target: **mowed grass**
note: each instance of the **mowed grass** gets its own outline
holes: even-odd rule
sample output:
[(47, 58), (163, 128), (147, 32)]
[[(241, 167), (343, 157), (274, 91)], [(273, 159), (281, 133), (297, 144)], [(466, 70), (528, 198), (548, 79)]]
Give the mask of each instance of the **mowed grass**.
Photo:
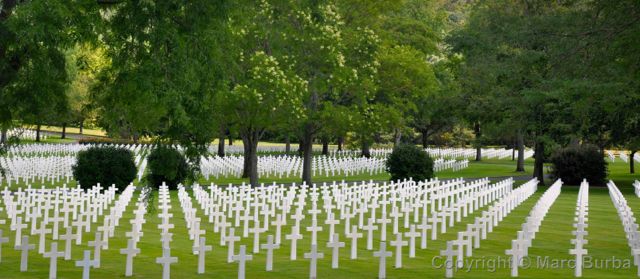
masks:
[[(574, 276), (570, 267), (558, 268), (537, 268), (535, 256), (548, 256), (552, 259), (572, 259), (569, 253), (572, 226), (578, 187), (565, 185), (560, 196), (550, 209), (529, 251), (533, 265), (527, 269), (520, 269), (520, 278), (565, 278)], [(226, 264), (226, 247), (219, 246), (219, 234), (213, 232), (213, 226), (208, 224), (200, 207), (197, 212), (205, 224), (207, 243), (215, 247), (206, 256), (206, 275), (197, 275), (197, 257), (190, 252), (193, 242), (189, 240), (183, 213), (180, 208), (176, 191), (171, 191), (173, 217), (170, 221), (175, 225), (171, 253), (180, 260), (171, 267), (172, 278), (235, 278), (237, 274), (237, 263)], [(590, 192), (588, 243), (585, 247), (594, 259), (632, 259), (622, 225), (605, 187), (591, 187)], [(447, 240), (452, 240), (482, 209), (467, 217), (433, 241), (429, 240), (427, 250), (416, 249), (416, 258), (408, 259), (408, 247), (403, 247), (403, 266), (400, 270), (393, 267), (393, 257), (387, 260), (387, 278), (444, 278), (444, 270), (433, 266), (442, 262), (437, 256)], [(325, 246), (328, 239), (328, 227), (318, 234), (319, 250), (325, 257), (318, 262), (318, 278), (377, 278), (378, 258), (373, 258), (373, 251), (366, 250), (366, 238), (358, 240), (358, 260), (349, 260), (350, 241), (342, 234), (339, 238), (347, 244), (340, 252), (340, 269), (331, 269), (331, 251)], [(265, 250), (254, 255), (254, 260), (247, 263), (247, 278), (308, 278), (309, 262), (303, 258), (303, 253), (310, 251), (310, 237), (304, 228), (312, 223), (308, 215), (302, 222), (301, 231), (305, 237), (298, 244), (298, 261), (289, 261), (290, 242), (284, 239), (280, 248), (274, 252), (274, 271), (265, 272)], [(504, 251), (508, 249), (529, 212), (546, 188), (542, 185), (536, 193), (510, 213), (481, 244), (480, 249), (473, 249), (473, 260), (507, 260)], [(160, 236), (158, 212), (150, 212), (146, 215), (147, 223), (143, 225), (144, 235), (138, 245), (142, 252), (134, 260), (134, 278), (161, 278), (162, 267), (155, 263), (155, 258), (161, 256)], [(125, 256), (119, 254), (119, 249), (126, 247), (125, 232), (131, 229), (129, 222), (133, 217), (134, 203), (138, 195), (134, 195), (116, 230), (116, 236), (110, 239), (109, 249), (102, 251), (101, 268), (92, 270), (91, 278), (124, 278)], [(49, 261), (34, 251), (30, 251), (29, 272), (19, 273), (20, 253), (4, 244), (0, 266), (0, 278), (48, 278)], [(631, 181), (640, 177), (626, 174), (628, 166), (620, 161), (610, 166), (611, 176), (625, 195), (631, 208), (637, 214), (640, 207), (640, 199), (633, 195)], [(58, 265), (58, 278), (81, 278), (81, 268), (74, 267), (74, 261), (80, 259), (84, 249), (92, 249), (85, 244), (94, 237), (92, 233), (83, 235), (83, 246), (73, 246), (73, 261), (59, 260)], [(460, 278), (508, 278), (511, 272), (504, 264), (493, 269), (488, 266), (474, 268), (469, 272), (458, 270), (454, 276)], [(582, 276), (586, 278), (627, 278), (636, 277), (637, 267), (633, 266), (628, 269), (616, 269), (610, 264), (609, 268), (585, 269)], [(488, 162), (472, 164), (467, 172), (469, 177), (495, 176), (486, 171), (487, 165), (507, 171), (507, 166)], [(251, 252), (253, 239), (251, 234), (240, 242)], [(7, 225), (0, 225), (13, 244), (14, 237)], [(336, 232), (344, 232), (343, 223), (336, 228)], [(288, 225), (283, 231), (283, 237), (291, 231)], [(30, 236), (31, 243), (37, 243), (37, 236)], [(266, 241), (267, 233), (261, 235), (261, 243)], [(377, 230), (374, 248), (377, 247), (379, 232)], [(93, 232), (99, 224), (93, 224)], [(322, 214), (318, 220), (325, 220)], [(389, 225), (388, 237), (392, 229)], [(6, 218), (3, 211), (0, 216)], [(477, 167), (478, 173), (472, 171)]]

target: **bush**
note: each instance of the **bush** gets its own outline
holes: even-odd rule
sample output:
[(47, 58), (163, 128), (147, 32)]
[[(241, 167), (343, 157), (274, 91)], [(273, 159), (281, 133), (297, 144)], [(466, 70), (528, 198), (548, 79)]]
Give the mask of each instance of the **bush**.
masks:
[(153, 149), (147, 159), (149, 173), (147, 176), (148, 183), (153, 187), (159, 187), (164, 182), (168, 185), (170, 189), (176, 189), (178, 184), (182, 183), (187, 177), (190, 170), (185, 157), (177, 150), (171, 147), (163, 145), (160, 145)]
[(553, 165), (552, 170), (552, 175), (556, 178), (560, 178), (566, 185), (579, 185), (584, 178), (592, 185), (604, 185), (607, 175), (607, 164), (601, 151), (596, 146), (590, 145), (583, 145), (578, 147), (570, 147), (557, 150), (550, 159)]
[(386, 162), (387, 171), (391, 174), (391, 179), (393, 181), (411, 178), (415, 181), (420, 181), (432, 178), (433, 176), (433, 161), (429, 155), (422, 149), (414, 145), (403, 144), (395, 147)]
[(73, 175), (83, 189), (88, 189), (99, 183), (106, 188), (114, 184), (120, 192), (135, 179), (137, 170), (134, 161), (134, 157), (132, 152), (126, 149), (107, 146), (108, 147), (92, 147), (86, 150), (78, 152), (77, 161), (73, 168)]

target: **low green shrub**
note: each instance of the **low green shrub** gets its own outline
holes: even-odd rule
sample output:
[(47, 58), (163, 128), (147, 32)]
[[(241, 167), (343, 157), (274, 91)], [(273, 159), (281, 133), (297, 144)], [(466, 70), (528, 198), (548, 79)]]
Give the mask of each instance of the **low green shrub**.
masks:
[(601, 150), (593, 145), (582, 145), (575, 147), (570, 147), (559, 149), (551, 156), (552, 170), (552, 175), (556, 178), (560, 178), (566, 185), (579, 185), (583, 179), (587, 179), (590, 185), (605, 185), (607, 174), (607, 163)]
[(402, 144), (395, 147), (386, 162), (387, 171), (391, 174), (391, 180), (395, 181), (412, 178), (415, 181), (420, 181), (432, 178), (434, 174), (433, 169), (434, 162), (430, 156), (423, 150), (415, 145)]
[(147, 181), (152, 187), (159, 187), (163, 182), (167, 184), (170, 189), (176, 189), (178, 184), (182, 183), (188, 176), (189, 172), (189, 166), (184, 155), (174, 148), (166, 145), (157, 145), (151, 152), (147, 159), (148, 170)]
[(134, 180), (137, 172), (133, 153), (127, 149), (108, 146), (96, 146), (79, 152), (77, 156), (77, 161), (73, 168), (73, 175), (83, 189), (91, 188), (99, 183), (106, 188), (115, 185), (120, 192)]

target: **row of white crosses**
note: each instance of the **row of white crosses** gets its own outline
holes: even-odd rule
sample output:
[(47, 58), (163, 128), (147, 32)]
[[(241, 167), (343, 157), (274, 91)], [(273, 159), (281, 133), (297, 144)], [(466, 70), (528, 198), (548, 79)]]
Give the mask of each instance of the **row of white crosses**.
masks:
[(75, 156), (32, 156), (26, 157), (8, 156), (0, 157), (0, 167), (6, 170), (6, 175), (0, 176), (0, 185), (4, 181), (9, 187), (13, 184), (23, 183), (28, 184), (37, 182), (42, 184), (47, 183), (57, 183), (64, 182), (69, 183), (72, 177), (72, 167), (76, 161)]
[[(72, 167), (76, 162), (76, 157), (77, 153), (92, 146), (102, 146), (100, 145), (68, 144), (31, 144), (29, 145), (20, 145), (12, 146), (8, 151), (8, 156), (3, 156), (0, 160), (0, 167), (6, 170), (6, 174), (0, 177), (0, 185), (5, 184), (9, 186), (20, 183), (28, 184), (36, 182), (42, 184), (46, 183), (59, 184), (63, 182), (69, 183), (73, 176)], [(146, 166), (146, 151), (149, 145), (129, 145), (119, 144), (115, 147), (130, 149), (135, 155), (135, 161), (136, 165), (140, 166), (138, 170), (138, 178), (140, 179), (144, 173)]]
[[(475, 218), (473, 224), (467, 224), (467, 230), (458, 232), (457, 239), (451, 241), (447, 241), (445, 250), (441, 250), (440, 254), (446, 257), (445, 274), (447, 278), (453, 277), (453, 271), (457, 268), (461, 268), (465, 257), (471, 257), (473, 249), (480, 248), (480, 241), (486, 239), (488, 234), (492, 232), (494, 227), (498, 226), (501, 221), (513, 210), (535, 193), (537, 189), (538, 180), (534, 178), (512, 191), (509, 191), (480, 214), (480, 216)], [(512, 181), (504, 181), (503, 183), (510, 183), (509, 189), (514, 182)], [(456, 250), (453, 249), (456, 245)]]
[[(365, 158), (367, 157), (349, 157), (315, 156), (312, 162), (312, 171), (314, 175), (323, 175), (332, 176), (339, 175), (350, 176), (360, 174), (367, 174), (372, 175), (381, 173), (385, 171), (385, 159), (377, 157)], [(298, 156), (282, 155), (278, 156), (268, 155), (258, 156), (258, 172), (261, 177), (300, 177), (302, 172), (303, 159)], [(208, 180), (211, 176), (217, 178), (224, 177), (239, 177), (242, 175), (243, 163), (243, 157), (231, 155), (223, 157), (214, 156), (210, 157), (201, 157), (200, 164), (200, 168), (204, 177)]]
[[(323, 240), (331, 251), (332, 268), (339, 268), (338, 255), (340, 249), (346, 246), (346, 242), (340, 242), (340, 233), (350, 241), (350, 259), (358, 259), (357, 250), (358, 239), (366, 238), (367, 250), (373, 250), (374, 233), (379, 235), (386, 248), (388, 226), (392, 227), (391, 246), (395, 247), (395, 267), (402, 268), (402, 248), (409, 246), (409, 257), (415, 257), (415, 248), (419, 242), (421, 249), (426, 249), (430, 230), (431, 239), (436, 239), (438, 232), (443, 233), (462, 218), (512, 192), (513, 180), (509, 179), (495, 184), (490, 184), (487, 178), (466, 183), (460, 179), (445, 181), (434, 180), (421, 182), (405, 181), (387, 184), (368, 183), (354, 184), (339, 183), (310, 187), (306, 185), (275, 185), (252, 188), (247, 185), (221, 188), (212, 184), (207, 191), (197, 184), (192, 187), (195, 199), (205, 216), (202, 220), (206, 220), (213, 225), (213, 233), (220, 233), (221, 246), (227, 246), (229, 263), (240, 257), (248, 260), (246, 246), (241, 254), (236, 254), (234, 244), (242, 238), (253, 238), (252, 253), (257, 254), (266, 249), (267, 262), (266, 270), (270, 272), (274, 267), (272, 252), (284, 241), (290, 241), (290, 260), (297, 260), (297, 241), (309, 241), (317, 251), (311, 251), (307, 258), (311, 260), (310, 273), (315, 273), (314, 261), (322, 254), (317, 252)], [(179, 195), (188, 226), (195, 226), (195, 211), (186, 192), (181, 189)], [(275, 232), (267, 236), (267, 244), (260, 244), (260, 235), (268, 232)], [(506, 201), (494, 210), (505, 212), (508, 207)], [(328, 231), (329, 239), (319, 239), (318, 234), (322, 231)], [(301, 220), (309, 217), (311, 226), (301, 227)], [(199, 246), (197, 232), (193, 231), (194, 248)], [(338, 224), (344, 224), (344, 233), (335, 229)], [(285, 225), (290, 226), (290, 232), (281, 232)], [(242, 271), (245, 262), (239, 262)], [(302, 232), (307, 232), (308, 238), (304, 237)], [(493, 213), (502, 217), (504, 213)], [(324, 220), (319, 219), (323, 212)]]
[(574, 248), (569, 250), (569, 254), (576, 256), (575, 263), (574, 277), (582, 277), (583, 257), (589, 252), (583, 246), (589, 242), (584, 238), (588, 234), (586, 230), (588, 226), (587, 222), (588, 220), (588, 205), (589, 185), (585, 178), (581, 184), (580, 187), (576, 204), (576, 208), (573, 226), (576, 229), (572, 231), (572, 234), (575, 238), (570, 241), (574, 246)]
[(434, 161), (434, 165), (433, 167), (434, 171), (441, 171), (450, 169), (454, 171), (456, 171), (464, 169), (468, 167), (469, 163), (470, 162), (466, 159), (459, 161), (458, 161), (454, 159), (446, 160), (442, 158), (439, 158)]
[[(475, 158), (477, 150), (474, 148), (460, 148), (438, 147), (431, 147), (423, 149), (432, 157), (439, 158)], [(513, 155), (517, 150), (512, 149), (492, 148), (481, 149), (481, 154), (483, 159), (489, 159), (496, 158), (500, 159), (507, 158)], [(343, 151), (333, 150), (328, 153), (332, 156), (360, 156), (361, 151), (357, 150), (341, 150)], [(386, 157), (394, 150), (390, 148), (383, 148), (381, 149), (371, 149), (370, 154), (375, 157)], [(526, 149), (524, 155), (524, 159), (532, 157), (534, 153), (533, 150)]]
[[(99, 217), (104, 216), (104, 223), (97, 228), (96, 236), (93, 241), (89, 241), (88, 245), (94, 247), (94, 259), (87, 258), (82, 261), (76, 262), (76, 266), (81, 266), (85, 269), (83, 277), (88, 278), (88, 268), (93, 267), (99, 267), (100, 257), (100, 250), (108, 248), (108, 239), (114, 235), (115, 229), (135, 189), (132, 185), (128, 186), (118, 198), (113, 207), (109, 206), (115, 198), (116, 188), (112, 186), (102, 193), (102, 187), (98, 185), (91, 189), (84, 191), (78, 188), (59, 187), (54, 189), (34, 189), (30, 187), (25, 189), (19, 188), (15, 193), (5, 189), (2, 193), (2, 200), (5, 206), (10, 223), (10, 229), (15, 231), (14, 247), (21, 252), (21, 271), (27, 271), (29, 250), (35, 249), (35, 245), (29, 243), (29, 235), (38, 235), (38, 253), (50, 259), (50, 278), (56, 278), (57, 268), (57, 259), (61, 257), (67, 260), (71, 260), (71, 254), (72, 244), (74, 240), (76, 245), (82, 244), (81, 237), (83, 233), (91, 231), (92, 224), (97, 222)], [(50, 250), (46, 252), (46, 240), (49, 234), (54, 241), (50, 245)], [(57, 240), (64, 241), (64, 250), (59, 251)], [(0, 228), (0, 243), (10, 241), (2, 236), (3, 232)], [(60, 226), (66, 229), (64, 234), (59, 233)], [(0, 220), (0, 224), (6, 223), (6, 220)], [(30, 226), (31, 230), (23, 231)], [(110, 207), (109, 214), (105, 214)]]
[(635, 180), (633, 184), (635, 195), (638, 197), (640, 197), (640, 181), (636, 180)]
[(162, 256), (157, 258), (156, 259), (156, 263), (161, 264), (163, 269), (162, 276), (163, 279), (170, 279), (170, 265), (178, 262), (178, 258), (171, 256), (171, 252), (170, 243), (171, 243), (173, 234), (168, 231), (174, 228), (174, 225), (170, 223), (170, 219), (174, 215), (168, 211), (172, 208), (171, 204), (169, 190), (167, 185), (163, 183), (159, 188), (158, 195), (158, 208), (160, 212), (158, 216), (162, 222), (157, 226), (161, 230), (161, 234)]
[(561, 192), (562, 182), (559, 178), (547, 189), (534, 206), (522, 226), (522, 230), (517, 232), (517, 238), (511, 241), (511, 249), (505, 251), (506, 255), (511, 256), (511, 277), (518, 277), (518, 268), (523, 265), (523, 257), (528, 256), (528, 250), (532, 245), (532, 240), (535, 239), (535, 235), (538, 231), (541, 224), (551, 206), (560, 194)]
[(129, 221), (131, 225), (131, 231), (124, 233), (127, 238), (127, 247), (120, 250), (120, 254), (126, 255), (125, 268), (125, 276), (128, 277), (133, 275), (133, 258), (142, 251), (137, 246), (137, 244), (143, 235), (142, 226), (146, 221), (144, 217), (147, 211), (147, 200), (152, 190), (149, 188), (143, 188), (142, 193), (138, 196), (138, 200), (136, 203), (136, 208), (134, 211), (134, 218)]
[[(286, 145), (257, 145), (257, 153), (282, 153), (286, 152)], [(244, 154), (244, 147), (241, 145), (231, 145), (225, 144), (224, 150), (226, 154)], [(211, 154), (217, 154), (218, 150), (218, 144), (208, 146), (208, 152)], [(323, 147), (315, 145), (312, 148), (314, 152), (321, 152)], [(337, 148), (330, 146), (329, 148), (330, 154), (337, 151)], [(290, 151), (294, 149), (290, 149)]]
[(611, 180), (607, 185), (610, 197), (616, 209), (623, 226), (631, 253), (634, 258), (634, 263), (638, 268), (638, 275), (640, 278), (640, 233), (638, 230), (639, 227), (631, 209), (628, 205), (626, 200), (616, 185)]
[[(7, 136), (10, 137), (16, 137), (20, 139), (27, 140), (33, 140), (35, 141), (37, 137), (37, 132), (34, 130), (27, 129), (23, 128), (14, 128), (7, 131)], [(47, 135), (43, 133), (40, 133), (40, 138), (41, 140), (45, 140), (47, 139)]]

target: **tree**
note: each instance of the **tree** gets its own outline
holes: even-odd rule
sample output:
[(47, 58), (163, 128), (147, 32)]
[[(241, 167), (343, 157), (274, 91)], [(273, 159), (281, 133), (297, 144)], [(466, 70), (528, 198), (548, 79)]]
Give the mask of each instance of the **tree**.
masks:
[(237, 121), (236, 125), (243, 141), (244, 149), (244, 160), (243, 177), (249, 177), (251, 186), (258, 187), (257, 147), (258, 143), (268, 128), (275, 126), (280, 122), (292, 118), (300, 118), (303, 114), (301, 103), (301, 98), (306, 88), (306, 83), (292, 72), (285, 72), (274, 57), (267, 55), (263, 52), (255, 52), (249, 58), (240, 58), (247, 61), (244, 67), (243, 76), (228, 96), (230, 105), (233, 109), (233, 119)]
[(111, 62), (100, 74), (101, 85), (95, 89), (97, 102), (102, 119), (98, 122), (111, 133), (136, 140), (142, 135), (156, 136), (159, 140), (179, 143), (185, 147), (185, 153), (193, 168), (197, 168), (200, 156), (206, 152), (208, 145), (218, 132), (214, 116), (214, 103), (216, 94), (227, 91), (226, 83), (228, 79), (225, 69), (225, 45), (230, 36), (228, 21), (229, 2), (225, 1), (170, 1), (123, 1), (113, 5), (106, 20), (110, 32), (103, 34), (106, 53)]
[(4, 134), (18, 119), (37, 124), (39, 141), (39, 128), (57, 109), (64, 107), (66, 100), (64, 93), (68, 84), (64, 51), (79, 41), (90, 41), (95, 39), (100, 17), (97, 3), (93, 1), (76, 0), (68, 1), (52, 0), (54, 1), (4, 1), (1, 6), (0, 17), (0, 54), (0, 124)]

